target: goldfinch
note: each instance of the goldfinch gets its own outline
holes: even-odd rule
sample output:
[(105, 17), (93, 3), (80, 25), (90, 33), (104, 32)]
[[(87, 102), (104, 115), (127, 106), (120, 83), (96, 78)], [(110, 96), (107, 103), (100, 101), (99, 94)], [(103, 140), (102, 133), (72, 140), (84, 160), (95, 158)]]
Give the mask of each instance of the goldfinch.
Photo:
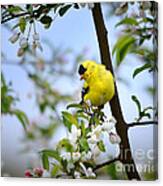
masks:
[(89, 100), (92, 106), (96, 106), (98, 107), (103, 106), (106, 102), (110, 101), (113, 97), (115, 92), (114, 83), (114, 79), (112, 73), (108, 70), (106, 69), (104, 65), (100, 64), (98, 64), (94, 61), (87, 60), (83, 62), (82, 62), (79, 67), (78, 72), (79, 73), (81, 77), (80, 79), (84, 79), (85, 80), (84, 85), (82, 91), (82, 102), (85, 102)]

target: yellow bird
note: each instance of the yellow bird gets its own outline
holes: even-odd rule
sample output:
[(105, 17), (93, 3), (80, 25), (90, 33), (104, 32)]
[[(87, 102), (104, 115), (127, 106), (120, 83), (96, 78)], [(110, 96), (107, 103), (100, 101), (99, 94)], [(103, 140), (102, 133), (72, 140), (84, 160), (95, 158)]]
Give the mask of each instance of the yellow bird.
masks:
[(85, 80), (82, 92), (82, 102), (86, 102), (88, 100), (90, 101), (92, 106), (96, 106), (98, 107), (102, 106), (107, 102), (111, 100), (114, 95), (115, 91), (114, 83), (114, 79), (112, 73), (108, 70), (106, 69), (104, 65), (100, 64), (98, 64), (94, 61), (86, 60), (80, 64), (78, 72), (80, 75), (82, 77), (80, 78)]

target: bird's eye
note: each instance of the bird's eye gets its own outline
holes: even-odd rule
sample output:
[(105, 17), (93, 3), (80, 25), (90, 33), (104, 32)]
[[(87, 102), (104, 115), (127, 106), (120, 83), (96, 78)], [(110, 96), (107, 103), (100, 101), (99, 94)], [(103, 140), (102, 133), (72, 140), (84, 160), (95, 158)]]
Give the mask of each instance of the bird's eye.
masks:
[(87, 69), (83, 67), (85, 66), (81, 65), (80, 64), (78, 72), (80, 75), (84, 74)]

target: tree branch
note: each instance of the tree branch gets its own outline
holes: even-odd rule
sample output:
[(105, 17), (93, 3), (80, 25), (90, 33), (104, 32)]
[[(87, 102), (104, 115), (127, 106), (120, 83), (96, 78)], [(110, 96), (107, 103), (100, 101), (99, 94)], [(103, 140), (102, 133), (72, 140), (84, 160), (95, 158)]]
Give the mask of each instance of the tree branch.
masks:
[(94, 167), (93, 171), (97, 171), (96, 170), (108, 165), (110, 165), (110, 164), (115, 162), (119, 160), (119, 158), (114, 158), (116, 159), (110, 160), (108, 161), (98, 165), (95, 166), (97, 167)]
[(145, 121), (143, 122), (136, 122), (130, 123), (128, 124), (128, 128), (138, 126), (144, 126), (153, 124), (154, 125), (158, 125), (158, 121)]
[(10, 15), (12, 16), (5, 19), (2, 19), (1, 24), (5, 23), (13, 19), (27, 15), (31, 15), (30, 14), (29, 12), (23, 12), (23, 13), (12, 15)]
[[(140, 177), (137, 171), (136, 166), (133, 159), (131, 151), (128, 137), (127, 124), (124, 120), (122, 112), (118, 95), (117, 87), (115, 81), (115, 94), (111, 101), (110, 100), (110, 105), (113, 116), (116, 118), (117, 122), (116, 129), (121, 139), (120, 148), (120, 160), (124, 165), (125, 166), (127, 175), (130, 180), (135, 179), (140, 180)], [(111, 71), (114, 77), (114, 73), (111, 60), (110, 50), (108, 42), (107, 34), (107, 30), (106, 30), (103, 17), (101, 8), (100, 3), (95, 3), (95, 7), (92, 9), (92, 13), (95, 26), (96, 33), (98, 40), (99, 47), (100, 51), (101, 63), (105, 65), (107, 69)], [(132, 171), (131, 169), (130, 171), (128, 167), (133, 167)]]

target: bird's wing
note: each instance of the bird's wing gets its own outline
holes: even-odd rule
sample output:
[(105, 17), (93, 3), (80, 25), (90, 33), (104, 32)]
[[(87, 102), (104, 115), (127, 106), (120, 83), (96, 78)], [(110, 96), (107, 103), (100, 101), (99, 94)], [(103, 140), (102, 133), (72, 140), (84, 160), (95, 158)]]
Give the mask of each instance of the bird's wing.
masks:
[(85, 102), (84, 101), (84, 97), (89, 91), (89, 87), (87, 83), (85, 82), (82, 89), (81, 96), (82, 100), (81, 103)]

